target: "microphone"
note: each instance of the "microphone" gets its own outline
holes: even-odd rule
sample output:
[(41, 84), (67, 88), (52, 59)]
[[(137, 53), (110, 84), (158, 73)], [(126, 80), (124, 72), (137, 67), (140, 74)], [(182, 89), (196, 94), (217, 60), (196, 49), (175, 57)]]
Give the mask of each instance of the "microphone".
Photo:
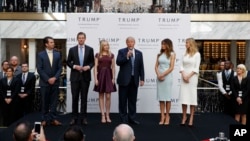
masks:
[(129, 50), (131, 53), (130, 57), (133, 57), (133, 49), (129, 48)]

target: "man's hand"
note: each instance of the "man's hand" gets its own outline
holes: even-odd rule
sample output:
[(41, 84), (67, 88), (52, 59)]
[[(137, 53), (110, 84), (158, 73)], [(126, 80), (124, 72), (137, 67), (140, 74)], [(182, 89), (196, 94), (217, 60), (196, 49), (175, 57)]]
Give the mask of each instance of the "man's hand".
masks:
[(51, 77), (53, 78), (49, 78), (48, 82), (51, 86), (52, 85), (55, 83), (56, 79), (55, 77)]
[(5, 98), (5, 102), (8, 104), (10, 104), (12, 100), (11, 98)]
[(20, 98), (24, 98), (28, 96), (28, 94), (24, 94), (26, 93), (22, 94), (18, 94), (18, 95)]
[(143, 86), (144, 85), (144, 81), (140, 81), (140, 86)]
[(231, 99), (230, 95), (226, 93), (226, 94), (223, 95), (228, 99)]

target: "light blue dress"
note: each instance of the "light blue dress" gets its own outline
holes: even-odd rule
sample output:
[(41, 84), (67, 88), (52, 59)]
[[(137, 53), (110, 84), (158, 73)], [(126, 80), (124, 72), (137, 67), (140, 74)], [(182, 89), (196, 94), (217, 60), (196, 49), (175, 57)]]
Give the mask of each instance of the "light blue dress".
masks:
[[(172, 90), (173, 80), (173, 76), (172, 72), (170, 73), (166, 76), (165, 75), (165, 80), (163, 81), (159, 81), (157, 78), (157, 100), (160, 101), (171, 101)], [(167, 70), (170, 66), (170, 58), (167, 58), (166, 54), (161, 54), (158, 58), (158, 71), (161, 73)], [(175, 53), (171, 53), (172, 56)]]

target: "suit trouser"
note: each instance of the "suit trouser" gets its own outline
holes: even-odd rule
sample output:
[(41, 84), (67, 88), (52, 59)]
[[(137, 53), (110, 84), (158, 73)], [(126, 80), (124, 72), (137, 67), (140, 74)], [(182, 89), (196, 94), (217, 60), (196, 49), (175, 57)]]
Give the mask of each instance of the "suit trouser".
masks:
[(119, 85), (119, 114), (121, 121), (125, 123), (126, 122), (135, 120), (136, 116), (136, 107), (137, 97), (138, 85), (137, 87), (134, 81), (134, 77), (131, 77), (130, 82), (127, 86), (123, 86)]
[(40, 91), (42, 99), (42, 120), (45, 121), (51, 121), (56, 119), (57, 118), (56, 113), (57, 104), (58, 100), (59, 91), (59, 87), (58, 85), (54, 85), (52, 86), (41, 86)]
[[(89, 81), (79, 80), (81, 81), (77, 81), (71, 82), (72, 101), (72, 115), (74, 119), (79, 119), (77, 118), (83, 119), (87, 117), (87, 103), (88, 93), (90, 81)], [(80, 115), (78, 115), (78, 111), (79, 96), (81, 101), (80, 111)], [(78, 117), (79, 116), (81, 117)]]

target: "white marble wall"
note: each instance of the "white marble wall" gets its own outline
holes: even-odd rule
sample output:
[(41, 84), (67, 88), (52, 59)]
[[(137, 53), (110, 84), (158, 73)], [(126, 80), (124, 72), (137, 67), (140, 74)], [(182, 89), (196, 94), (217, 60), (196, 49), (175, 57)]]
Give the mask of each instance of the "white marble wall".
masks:
[[(26, 38), (39, 39), (43, 38), (48, 35), (58, 39), (66, 39), (66, 21), (0, 21), (0, 38)], [(196, 39), (222, 39), (229, 40), (250, 39), (250, 22), (191, 22), (191, 35)]]
[(0, 38), (25, 38), (40, 39), (45, 37), (46, 36), (51, 36), (58, 39), (65, 39), (66, 37), (66, 22), (64, 21), (0, 21)]
[(222, 39), (229, 40), (248, 39), (249, 41), (250, 37), (250, 22), (192, 22), (191, 25), (191, 35), (196, 39)]

